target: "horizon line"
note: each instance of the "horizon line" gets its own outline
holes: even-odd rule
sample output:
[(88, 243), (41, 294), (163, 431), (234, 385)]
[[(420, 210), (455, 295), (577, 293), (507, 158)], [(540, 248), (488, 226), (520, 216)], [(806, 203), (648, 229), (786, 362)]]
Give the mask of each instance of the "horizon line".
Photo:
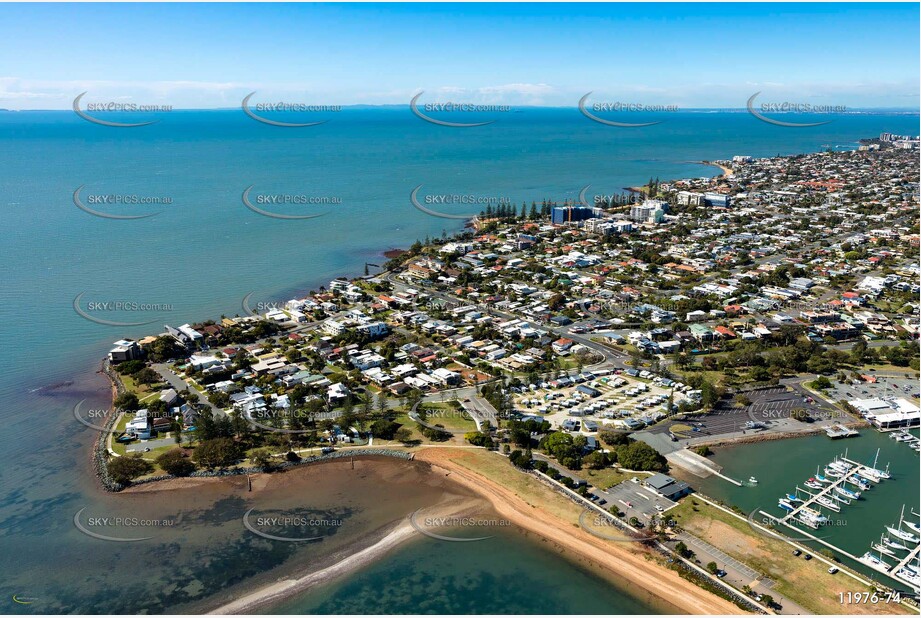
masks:
[[(873, 107), (855, 107), (839, 112), (809, 112), (779, 111), (770, 113), (784, 114), (813, 113), (820, 115), (844, 115), (861, 112), (902, 112), (916, 114), (921, 114), (921, 108), (915, 108), (892, 106), (875, 106)], [(673, 110), (653, 110), (637, 112), (626, 112), (633, 114), (659, 114), (703, 111), (708, 112), (716, 111), (727, 112), (748, 112), (747, 107), (694, 107), (680, 108)], [(409, 103), (353, 103), (351, 104), (321, 104), (341, 108), (409, 108)], [(521, 105), (498, 103), (480, 105), (493, 105), (506, 107), (510, 109), (562, 109), (579, 111), (579, 105)], [(153, 110), (148, 113), (168, 113), (176, 111), (241, 111), (241, 105), (218, 107), (192, 107), (172, 108), (168, 110)], [(21, 109), (0, 107), (0, 112), (73, 112), (72, 108), (68, 107), (58, 108), (31, 108)], [(283, 113), (305, 113), (297, 111), (287, 111)], [(479, 113), (490, 113), (489, 109)], [(610, 113), (626, 113), (614, 111)], [(159, 105), (169, 105), (167, 102)], [(104, 111), (98, 113), (113, 113)]]

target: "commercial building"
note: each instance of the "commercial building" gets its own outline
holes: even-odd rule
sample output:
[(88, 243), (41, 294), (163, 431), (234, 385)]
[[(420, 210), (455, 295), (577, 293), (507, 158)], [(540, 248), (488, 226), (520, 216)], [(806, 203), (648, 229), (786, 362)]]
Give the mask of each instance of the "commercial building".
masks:
[(554, 225), (563, 225), (567, 223), (585, 221), (599, 216), (601, 211), (595, 208), (576, 206), (570, 207), (554, 207), (551, 211), (551, 220)]
[(660, 200), (647, 200), (642, 203), (632, 205), (630, 216), (631, 220), (642, 223), (660, 223), (664, 218), (665, 213), (668, 209), (668, 204)]

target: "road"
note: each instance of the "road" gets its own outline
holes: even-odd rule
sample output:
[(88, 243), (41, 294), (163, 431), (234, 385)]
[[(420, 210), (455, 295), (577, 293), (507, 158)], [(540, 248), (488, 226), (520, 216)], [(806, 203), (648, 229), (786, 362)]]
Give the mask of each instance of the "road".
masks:
[(762, 576), (752, 568), (726, 554), (717, 548), (689, 533), (682, 531), (675, 538), (685, 543), (688, 548), (695, 553), (694, 561), (704, 567), (711, 561), (716, 563), (718, 568), (724, 570), (727, 574), (721, 579), (741, 591), (744, 586), (749, 586), (755, 593), (769, 595), (781, 606), (780, 610), (775, 609), (778, 613), (788, 615), (805, 615), (812, 614), (808, 610), (773, 589), (774, 582)]
[(226, 415), (225, 411), (213, 405), (207, 398), (205, 394), (198, 391), (172, 371), (166, 364), (153, 364), (152, 367), (161, 377), (165, 381), (175, 390), (179, 393), (187, 389), (199, 395), (200, 403), (209, 407), (214, 414)]

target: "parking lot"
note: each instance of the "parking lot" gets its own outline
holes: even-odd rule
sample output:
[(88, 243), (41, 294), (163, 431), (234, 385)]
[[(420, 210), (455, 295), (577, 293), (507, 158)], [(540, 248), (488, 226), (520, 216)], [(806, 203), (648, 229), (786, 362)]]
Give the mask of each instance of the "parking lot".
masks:
[[(905, 398), (917, 404), (919, 391), (918, 380), (914, 378), (905, 378), (903, 373), (898, 377), (890, 372), (874, 376), (875, 372), (868, 372), (864, 374), (877, 379), (875, 383), (860, 381), (855, 384), (848, 383), (842, 384), (833, 379), (831, 388), (827, 390), (828, 397), (837, 401), (844, 400), (882, 398)], [(910, 376), (915, 373), (910, 370), (906, 370)]]
[[(664, 410), (671, 390), (651, 381), (627, 376), (611, 374), (560, 387), (539, 388), (514, 397), (514, 408), (522, 413), (540, 415), (552, 424), (555, 429), (562, 428), (576, 433), (593, 434), (581, 425), (581, 421), (586, 420), (596, 423), (599, 429), (637, 429), (654, 422), (658, 418), (664, 418)], [(596, 396), (578, 391), (581, 384), (600, 393)], [(674, 400), (678, 401), (685, 395), (675, 390)], [(572, 430), (565, 426), (566, 420), (573, 426)], [(573, 427), (579, 423), (578, 429)]]
[[(599, 500), (592, 500), (599, 506), (608, 510), (615, 508), (625, 513), (625, 518), (635, 517), (646, 525), (653, 516), (661, 515), (678, 504), (661, 496), (641, 483), (646, 475), (638, 475), (636, 484), (632, 480), (622, 482), (605, 490), (594, 486), (589, 487), (590, 494), (598, 496)], [(539, 453), (535, 453), (535, 458), (545, 461), (562, 475), (567, 476), (578, 482), (582, 480), (571, 471), (560, 465), (554, 460)]]
[[(798, 408), (806, 410), (811, 417), (818, 420), (832, 416), (823, 404), (797, 388), (778, 386), (743, 393), (752, 403), (743, 407), (736, 406), (733, 398), (723, 398), (709, 414), (688, 416), (686, 420), (678, 418), (673, 422), (649, 429), (653, 433), (673, 433), (680, 439), (714, 436), (736, 433), (744, 434), (761, 431), (783, 424), (798, 422), (790, 418), (793, 410)], [(751, 423), (759, 423), (762, 427), (754, 427)]]
[(646, 487), (640, 482), (625, 481), (610, 488), (606, 491), (595, 490), (595, 492), (606, 497), (610, 506), (615, 507), (624, 512), (627, 519), (635, 517), (645, 524), (654, 516), (660, 516), (669, 509), (678, 504), (659, 495), (651, 489)]

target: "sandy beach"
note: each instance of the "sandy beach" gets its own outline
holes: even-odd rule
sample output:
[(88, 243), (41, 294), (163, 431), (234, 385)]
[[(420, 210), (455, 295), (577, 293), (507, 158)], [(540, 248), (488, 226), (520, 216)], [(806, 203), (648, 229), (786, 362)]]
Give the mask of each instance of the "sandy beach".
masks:
[(700, 163), (714, 167), (719, 168), (722, 172), (722, 176), (728, 178), (733, 176), (733, 170), (729, 167), (722, 165), (718, 163), (707, 161), (701, 161)]
[(328, 567), (294, 579), (286, 579), (256, 591), (210, 611), (209, 614), (237, 614), (254, 613), (255, 609), (265, 604), (280, 600), (359, 569), (382, 556), (401, 543), (418, 534), (406, 520), (373, 545), (352, 554)]
[[(513, 491), (463, 466), (464, 457), (471, 454), (449, 449), (425, 449), (417, 453), (416, 461), (429, 463), (433, 468), (487, 499), (498, 514), (525, 530), (535, 533), (574, 556), (580, 556), (588, 565), (604, 570), (632, 588), (640, 590), (682, 612), (693, 614), (741, 614), (739, 607), (696, 586), (674, 572), (652, 562), (652, 553), (638, 545), (604, 541), (524, 500)], [(549, 498), (569, 503), (546, 488)], [(572, 504), (577, 516), (581, 509)]]
[[(671, 613), (710, 614), (740, 614), (741, 610), (733, 604), (697, 587), (674, 572), (656, 564), (652, 552), (640, 545), (626, 545), (597, 538), (575, 525), (580, 509), (533, 479), (512, 468), (499, 455), (464, 449), (419, 449), (415, 459), (436, 475), (485, 499), (496, 513), (521, 529), (524, 534), (533, 534), (545, 541), (557, 552), (565, 552), (570, 559), (619, 582), (633, 593), (661, 606), (671, 607)], [(404, 519), (372, 545), (349, 554), (347, 549), (343, 557), (330, 566), (298, 577), (286, 578), (211, 610), (211, 614), (253, 613), (257, 607), (277, 601), (360, 569), (419, 533)], [(516, 491), (464, 465), (465, 461), (473, 462), (474, 466), (484, 461), (500, 465), (518, 484), (525, 483), (530, 495), (523, 497)], [(542, 504), (538, 506), (528, 501), (539, 495)], [(464, 503), (454, 503), (454, 510)], [(497, 458), (496, 462), (483, 458)]]

